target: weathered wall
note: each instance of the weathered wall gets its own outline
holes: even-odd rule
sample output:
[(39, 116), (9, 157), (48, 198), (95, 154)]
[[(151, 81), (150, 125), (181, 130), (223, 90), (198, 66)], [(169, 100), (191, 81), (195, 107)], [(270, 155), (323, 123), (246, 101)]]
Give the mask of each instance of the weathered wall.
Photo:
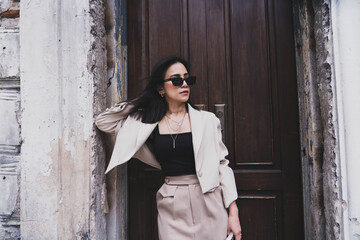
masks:
[(333, 39), (332, 36), (331, 7), (330, 0), (323, 0), (321, 1), (313, 1), (314, 13), (314, 31), (316, 54), (316, 79), (318, 86), (318, 90), (320, 102), (321, 119), (323, 126), (323, 139), (324, 143), (323, 156), (323, 184), (324, 198), (325, 220), (326, 218), (325, 233), (326, 239), (341, 239), (343, 231), (342, 218), (342, 201), (340, 164), (339, 149), (339, 138), (337, 133), (338, 125), (338, 121), (336, 90), (336, 82), (334, 64)]
[(105, 215), (107, 211), (107, 195), (105, 183), (105, 154), (101, 142), (102, 142), (94, 123), (95, 116), (104, 110), (104, 99), (105, 94), (104, 89), (107, 85), (106, 76), (107, 71), (106, 52), (106, 40), (105, 17), (105, 0), (90, 0), (89, 10), (90, 16), (90, 40), (91, 46), (88, 50), (87, 67), (91, 77), (91, 83), (94, 88), (91, 98), (92, 106), (92, 133), (90, 165), (90, 172), (91, 170), (90, 180), (90, 234), (89, 238), (98, 240), (107, 239), (106, 224), (106, 220)]
[(301, 136), (302, 162), (303, 182), (303, 186), (305, 239), (314, 239), (318, 240), (325, 239), (325, 220), (324, 207), (323, 184), (323, 126), (320, 115), (320, 103), (316, 78), (316, 50), (314, 32), (314, 10), (311, 1), (294, 1), (294, 5), (295, 39), (298, 82), (299, 112)]
[(21, 119), (20, 108), (20, 78), (19, 55), (19, 27), (18, 23), (19, 17), (19, 5), (18, 1), (7, 0), (5, 1), (0, 1), (0, 117), (0, 211), (0, 239), (20, 239), (20, 188), (19, 184), (20, 180), (20, 173), (19, 169), (21, 140), (20, 135), (20, 123)]
[(104, 158), (98, 145), (93, 122), (95, 114), (102, 108), (94, 99), (104, 94), (99, 90), (104, 81), (106, 62), (105, 54), (104, 5), (101, 0), (50, 1), (45, 3), (37, 1), (23, 0), (21, 4), (20, 31), (20, 54), (22, 101), (22, 128), (21, 193), (21, 238), (26, 239), (105, 239), (105, 219), (101, 212), (102, 188), (104, 180)]
[[(106, 91), (106, 103), (104, 102), (104, 108), (112, 106), (113, 104), (127, 99), (127, 43), (126, 38), (127, 28), (126, 24), (127, 16), (126, 0), (106, 0), (106, 7), (105, 16), (106, 20), (105, 22), (107, 37), (107, 85), (104, 91)], [(126, 164), (116, 168), (107, 174), (106, 179), (107, 195), (109, 209), (106, 216), (107, 224), (107, 233), (108, 239), (120, 239), (124, 240), (128, 239), (128, 235), (127, 231), (128, 227), (128, 209), (127, 168)], [(106, 152), (107, 162), (110, 158), (115, 138), (102, 133), (104, 148)]]
[(360, 27), (360, 1), (354, 0), (333, 1), (331, 3), (331, 16), (333, 29), (334, 51), (334, 62), (336, 78), (336, 87), (338, 122), (338, 134), (340, 142), (339, 152), (341, 163), (341, 188), (343, 199), (343, 215), (344, 239), (360, 239), (360, 190), (359, 186), (360, 178), (359, 172), (360, 166), (360, 143), (359, 139), (360, 133), (360, 83), (359, 79), (360, 73)]
[(360, 24), (360, 2), (355, 0), (334, 1), (328, 0), (307, 0), (303, 1), (294, 1), (299, 95), (299, 107), (303, 155), (304, 211), (306, 231), (306, 239), (359, 239), (360, 225), (358, 221), (360, 214), (360, 192), (357, 184), (360, 179), (358, 174), (360, 153), (358, 137), (360, 133), (360, 111), (357, 107), (356, 103), (360, 102), (360, 83), (358, 79), (360, 72), (360, 48), (358, 44), (360, 40), (360, 29), (352, 27)]

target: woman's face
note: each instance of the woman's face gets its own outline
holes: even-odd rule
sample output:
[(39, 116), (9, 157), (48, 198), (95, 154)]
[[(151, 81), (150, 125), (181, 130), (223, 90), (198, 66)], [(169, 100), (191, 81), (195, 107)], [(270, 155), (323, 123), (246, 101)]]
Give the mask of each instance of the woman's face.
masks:
[[(165, 81), (163, 85), (164, 86), (159, 89), (159, 94), (163, 94), (166, 100), (169, 104), (174, 103), (174, 104), (183, 103), (187, 102), (189, 98), (190, 94), (190, 89), (185, 80), (181, 86), (174, 86), (172, 82), (173, 81)], [(165, 79), (169, 79), (178, 77), (185, 78), (189, 77), (189, 73), (185, 67), (182, 63), (175, 63), (169, 67), (165, 75)]]

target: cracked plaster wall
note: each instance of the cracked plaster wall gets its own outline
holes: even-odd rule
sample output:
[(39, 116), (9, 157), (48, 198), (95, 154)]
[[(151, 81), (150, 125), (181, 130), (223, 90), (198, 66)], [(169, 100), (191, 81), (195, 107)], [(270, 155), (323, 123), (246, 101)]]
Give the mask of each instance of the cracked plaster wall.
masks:
[(21, 95), (22, 121), (21, 198), (21, 239), (106, 239), (105, 218), (102, 213), (102, 200), (104, 177), (104, 156), (101, 145), (98, 144), (99, 139), (95, 133), (94, 116), (101, 111), (102, 107), (100, 99), (104, 98), (103, 86), (106, 74), (106, 61), (104, 15), (104, 3), (100, 0), (50, 1), (45, 4), (39, 1), (21, 0), (20, 33)]

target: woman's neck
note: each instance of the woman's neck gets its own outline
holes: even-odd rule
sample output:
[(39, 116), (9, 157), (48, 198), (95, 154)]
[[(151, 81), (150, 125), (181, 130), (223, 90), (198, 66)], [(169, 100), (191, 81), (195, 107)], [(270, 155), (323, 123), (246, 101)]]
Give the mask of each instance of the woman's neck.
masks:
[(185, 103), (168, 103), (168, 112), (169, 114), (174, 113), (178, 113), (186, 111)]

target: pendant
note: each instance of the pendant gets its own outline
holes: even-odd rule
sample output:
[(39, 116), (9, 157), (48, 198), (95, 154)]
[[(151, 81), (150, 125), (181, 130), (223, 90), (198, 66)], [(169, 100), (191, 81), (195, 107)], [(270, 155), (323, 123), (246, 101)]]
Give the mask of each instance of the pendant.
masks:
[(175, 149), (175, 140), (173, 138), (173, 149)]

